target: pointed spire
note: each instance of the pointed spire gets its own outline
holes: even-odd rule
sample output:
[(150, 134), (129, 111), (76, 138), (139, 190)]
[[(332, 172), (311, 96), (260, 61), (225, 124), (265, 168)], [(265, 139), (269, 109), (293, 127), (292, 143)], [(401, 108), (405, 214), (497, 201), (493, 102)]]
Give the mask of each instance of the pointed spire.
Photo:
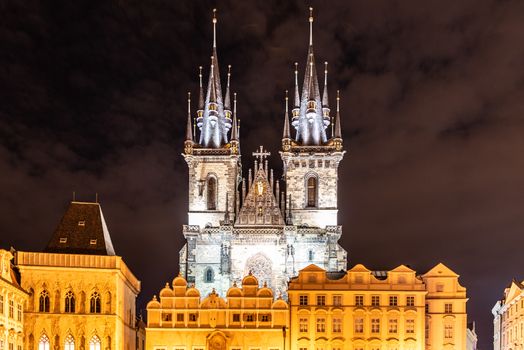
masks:
[(288, 110), (288, 92), (286, 89), (285, 102), (285, 116), (284, 125), (283, 136), (283, 140), (290, 139), (291, 135), (290, 137), (289, 117)]
[(310, 10), (309, 23), (310, 34), (309, 37), (309, 45), (312, 46), (313, 44), (313, 8), (311, 7), (308, 9)]
[(231, 69), (231, 65), (228, 65), (227, 81), (226, 92), (224, 100), (224, 108), (226, 111), (230, 111), (231, 110), (230, 93), (230, 85)]
[(187, 98), (188, 106), (187, 124), (186, 131), (186, 141), (193, 141), (192, 123), (191, 112), (191, 94), (192, 93), (188, 92), (188, 100)]
[(231, 136), (231, 141), (238, 141), (238, 132), (237, 113), (237, 97), (236, 99), (237, 94), (235, 93), (234, 92), (233, 116), (233, 120)]
[(340, 93), (338, 89), (337, 92), (337, 103), (336, 112), (335, 129), (334, 138), (342, 140), (341, 131), (341, 127), (340, 108)]
[[(211, 66), (210, 79), (210, 90), (209, 94), (210, 94), (209, 102), (211, 103), (215, 103), (217, 102), (216, 95), (216, 88), (214, 76), (214, 65), (212, 62)], [(215, 56), (211, 56), (211, 59), (213, 63), (214, 57)]]
[(298, 83), (298, 62), (295, 62), (295, 72), (294, 70), (295, 78), (295, 87), (294, 106), (297, 109), (301, 108), (300, 107), (300, 97)]
[(327, 81), (328, 71), (327, 66), (328, 68), (328, 62), (325, 62), (324, 79), (324, 86), (322, 102), (322, 106), (325, 108), (329, 108), (328, 94), (327, 87)]
[(197, 114), (198, 114), (200, 117), (203, 112), (204, 108), (204, 101), (203, 80), (202, 69), (204, 68), (201, 66), (199, 66), (199, 98)]

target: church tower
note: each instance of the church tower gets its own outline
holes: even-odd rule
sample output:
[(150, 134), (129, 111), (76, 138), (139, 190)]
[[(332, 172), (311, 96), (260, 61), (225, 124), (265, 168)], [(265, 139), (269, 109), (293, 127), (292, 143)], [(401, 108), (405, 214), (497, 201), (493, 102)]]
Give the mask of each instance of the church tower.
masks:
[[(339, 96), (337, 91), (337, 109), (334, 124), (330, 112), (327, 84), (327, 62), (325, 63), (323, 92), (321, 96), (317, 73), (313, 48), (313, 21), (312, 8), (310, 8), (309, 27), (310, 31), (307, 61), (301, 95), (299, 91), (298, 78), (298, 64), (295, 62), (295, 80), (294, 103), (292, 111), (292, 125), (295, 130), (295, 135), (293, 139), (290, 131), (287, 101), (283, 135), (281, 156), (283, 163), (284, 177), (286, 184), (286, 198), (287, 220), (289, 224), (323, 228), (337, 225), (337, 216), (338, 210), (337, 197), (338, 167), (345, 153), (342, 146), (339, 106)], [(328, 134), (329, 126), (332, 131)]]
[[(202, 66), (199, 73), (199, 94), (198, 107), (195, 118), (191, 115), (191, 101), (188, 93), (188, 110), (186, 136), (183, 155), (188, 165), (189, 170), (188, 209), (188, 224), (202, 227), (219, 226), (226, 214), (234, 216), (237, 189), (241, 172), (239, 143), (238, 138), (238, 125), (236, 113), (236, 98), (235, 96), (233, 112), (231, 108), (230, 79), (232, 66), (228, 66), (226, 93), (222, 95), (221, 81), (220, 77), (216, 43), (216, 10), (214, 10), (213, 19), (213, 43), (209, 77), (205, 94), (202, 82)], [(197, 127), (199, 134), (197, 138)]]

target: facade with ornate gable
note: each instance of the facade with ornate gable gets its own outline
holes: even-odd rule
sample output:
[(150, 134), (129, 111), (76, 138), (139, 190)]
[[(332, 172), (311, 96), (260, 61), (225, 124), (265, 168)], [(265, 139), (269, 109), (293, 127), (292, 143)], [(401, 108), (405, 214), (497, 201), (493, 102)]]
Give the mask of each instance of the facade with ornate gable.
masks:
[(295, 131), (292, 139), (287, 97), (282, 142), (283, 182), (274, 179), (273, 170), (269, 169), (267, 158), (270, 154), (262, 148), (252, 154), (256, 159), (246, 178), (242, 170), (236, 95), (231, 104), (231, 71), (227, 76), (226, 93), (222, 95), (216, 41), (216, 17), (213, 18), (214, 36), (208, 84), (204, 93), (201, 71), (198, 105), (195, 117), (188, 108), (186, 136), (183, 155), (189, 168), (189, 198), (188, 225), (183, 226), (183, 233), (187, 242), (180, 252), (180, 273), (206, 296), (213, 288), (223, 296), (231, 285), (250, 272), (277, 292), (285, 295), (289, 279), (301, 269), (313, 263), (330, 271), (344, 270), (347, 266), (347, 253), (338, 243), (343, 229), (338, 223), (337, 184), (339, 164), (345, 154), (342, 145), (338, 96), (336, 117), (330, 116), (326, 67), (323, 91), (321, 96), (313, 50), (312, 33), (313, 15), (310, 15), (310, 39), (302, 92), (299, 92), (298, 70), (295, 71), (295, 92), (291, 123)]
[(492, 307), (492, 313), (494, 317), (493, 323), (494, 327), (493, 346), (493, 350), (515, 350), (524, 348), (524, 283), (515, 279), (504, 289), (503, 297)]

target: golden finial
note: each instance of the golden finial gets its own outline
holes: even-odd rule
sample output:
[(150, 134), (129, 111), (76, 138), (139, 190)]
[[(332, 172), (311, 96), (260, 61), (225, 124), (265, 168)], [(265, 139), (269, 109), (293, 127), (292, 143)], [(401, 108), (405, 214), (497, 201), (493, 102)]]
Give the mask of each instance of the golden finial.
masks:
[(340, 92), (341, 91), (337, 90), (337, 112), (341, 111), (340, 110)]
[(325, 68), (324, 72), (325, 74), (325, 78), (324, 82), (326, 88), (327, 85), (327, 81), (328, 67), (327, 69), (328, 65), (328, 63), (326, 60), (325, 64)]
[(191, 107), (190, 109), (191, 103), (191, 93), (189, 92), (187, 93), (188, 97), (188, 115), (192, 114), (191, 113), (190, 111)]
[(231, 75), (231, 65), (228, 65), (228, 77), (232, 76)]
[(199, 86), (202, 87), (202, 71), (203, 67), (201, 66), (199, 66)]

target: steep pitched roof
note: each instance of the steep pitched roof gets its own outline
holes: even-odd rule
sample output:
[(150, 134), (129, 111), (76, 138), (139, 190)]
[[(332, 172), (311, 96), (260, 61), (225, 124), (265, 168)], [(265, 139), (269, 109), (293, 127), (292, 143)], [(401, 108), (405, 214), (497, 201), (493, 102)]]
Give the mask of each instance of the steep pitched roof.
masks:
[(267, 174), (261, 165), (256, 173), (252, 184), (237, 217), (235, 225), (252, 225), (256, 226), (261, 225), (284, 225), (284, 219), (275, 198), (272, 187), (267, 179)]
[(52, 237), (44, 251), (47, 252), (71, 254), (110, 255), (115, 255), (115, 253), (104, 217), (99, 203), (80, 202), (72, 201), (61, 220)]
[(438, 264), (425, 274), (421, 276), (423, 277), (460, 277), (455, 272), (442, 263), (438, 263)]

